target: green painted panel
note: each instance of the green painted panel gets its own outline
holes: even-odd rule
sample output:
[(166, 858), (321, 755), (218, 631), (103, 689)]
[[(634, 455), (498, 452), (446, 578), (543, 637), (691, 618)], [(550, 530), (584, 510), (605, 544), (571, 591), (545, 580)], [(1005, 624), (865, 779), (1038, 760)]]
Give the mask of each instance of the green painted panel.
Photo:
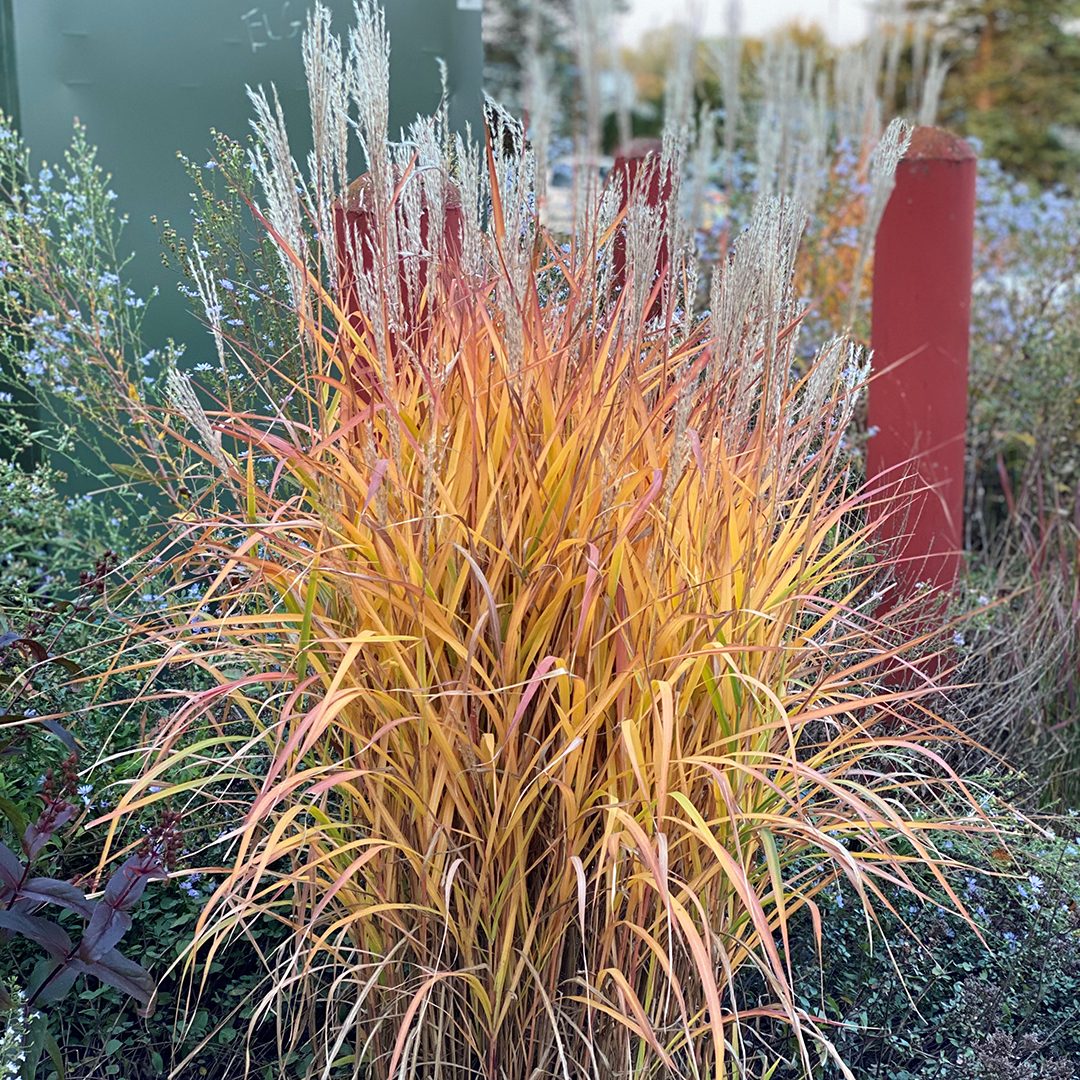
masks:
[[(309, 0), (0, 0), (0, 104), (14, 113), (36, 161), (61, 158), (76, 116), (84, 123), (119, 196), (118, 205), (130, 218), (126, 244), (137, 253), (129, 271), (140, 293), (158, 284), (162, 294), (152, 307), (146, 326), (148, 340), (187, 339), (200, 331), (161, 264), (158, 234), (150, 216), (173, 221), (183, 230), (190, 206), (188, 179), (176, 159), (178, 149), (198, 160), (207, 154), (211, 126), (234, 136), (245, 136), (251, 112), (244, 85), (277, 84), (300, 161), (307, 155), (302, 136), (309, 125), (299, 44)], [(451, 122), (480, 131), (482, 50), (477, 0), (384, 0), (391, 39), (392, 130), (436, 106), (441, 92), (436, 58), (443, 57), (450, 68)], [(353, 0), (326, 0), (340, 33), (353, 22)]]
[(18, 116), (18, 100), (15, 67), (15, 56), (13, 32), (12, 0), (0, 0), (0, 111), (9, 116)]

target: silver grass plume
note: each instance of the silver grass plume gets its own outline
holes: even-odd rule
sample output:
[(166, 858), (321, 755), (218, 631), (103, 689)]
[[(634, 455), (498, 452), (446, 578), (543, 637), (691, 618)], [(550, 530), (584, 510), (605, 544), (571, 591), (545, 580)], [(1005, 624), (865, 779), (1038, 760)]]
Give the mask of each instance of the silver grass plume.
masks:
[(898, 85), (899, 68), (905, 43), (909, 22), (903, 0), (893, 0), (882, 8), (878, 16), (881, 21), (881, 31), (886, 40), (886, 53), (882, 99), (887, 107), (894, 107)]
[(811, 51), (799, 48), (788, 39), (767, 42), (757, 69), (763, 95), (757, 130), (758, 198), (780, 197), (793, 199), (808, 210), (814, 208), (825, 183), (829, 129), (827, 85)]
[(710, 298), (710, 338), (712, 351), (706, 373), (707, 384), (727, 403), (720, 414), (732, 418), (724, 435), (734, 443), (745, 436), (754, 416), (767, 423), (775, 422), (779, 399), (786, 387), (794, 358), (795, 334), (778, 343), (779, 332), (797, 317), (798, 307), (792, 284), (797, 253), (806, 219), (805, 211), (789, 202), (769, 197), (757, 203), (747, 230), (734, 241), (728, 260), (714, 274)]
[(614, 283), (614, 224), (622, 208), (623, 185), (616, 182), (607, 184), (601, 196), (597, 214), (594, 242), (598, 244), (600, 237), (607, 235), (612, 237), (594, 252), (589, 252), (595, 257), (596, 271), (595, 276), (590, 276), (588, 282), (596, 290), (595, 299), (601, 303), (612, 294)]
[(682, 210), (684, 205), (683, 184), (687, 168), (687, 147), (690, 136), (688, 131), (682, 138), (677, 138), (673, 131), (667, 131), (665, 137), (659, 162), (660, 198), (669, 269), (664, 276), (662, 300), (666, 310), (679, 286), (685, 264), (694, 262), (696, 257), (694, 235), (691, 222)]
[[(688, 374), (679, 372), (676, 376), (681, 382), (673, 419), (673, 436), (671, 458), (667, 465), (663, 495), (663, 514), (667, 517), (670, 512), (675, 491), (685, 471), (691, 452), (689, 421), (700, 379), (689, 379)], [(676, 320), (674, 347), (678, 348), (687, 345), (693, 337), (698, 322), (695, 311), (698, 282), (697, 261), (689, 260), (686, 265), (685, 273), (679, 275), (682, 286), (680, 317)], [(653, 549), (652, 558), (659, 556), (659, 549)]]
[(537, 200), (542, 207), (545, 196), (549, 165), (549, 154), (556, 103), (553, 88), (555, 82), (551, 62), (541, 48), (541, 17), (544, 4), (539, 0), (530, 6), (526, 28), (526, 51), (523, 76), (523, 101), (529, 122), (529, 136), (536, 161)]
[(573, 0), (573, 23), (575, 31), (574, 48), (580, 73), (582, 95), (579, 151), (582, 157), (591, 158), (599, 153), (601, 145), (601, 104), (600, 95), (601, 77), (606, 66), (604, 41), (611, 41), (612, 17), (610, 0)]
[(443, 159), (449, 162), (452, 149), (452, 144), (450, 122), (450, 106), (449, 67), (445, 61), (440, 57), (435, 60), (439, 71), (441, 92), (439, 105), (434, 118), (440, 135)]
[(613, 68), (611, 48), (617, 38), (614, 5), (613, 0), (573, 0), (573, 46), (580, 74), (581, 102), (575, 139), (577, 156), (585, 165), (574, 178), (574, 219), (577, 223), (576, 236), (588, 238), (594, 233), (596, 209), (600, 198), (600, 180), (596, 166), (602, 147), (603, 106), (601, 89), (603, 76)]
[(680, 276), (678, 271), (681, 264), (693, 258), (692, 210), (688, 210), (686, 197), (683, 193), (683, 183), (687, 170), (688, 150), (695, 140), (693, 106), (698, 39), (691, 24), (683, 23), (676, 28), (672, 60), (673, 74), (667, 79), (659, 172), (661, 202), (663, 209), (667, 247), (671, 268), (664, 281), (664, 302), (666, 307), (671, 299), (668, 294)]
[(844, 430), (849, 424), (870, 372), (870, 354), (857, 342), (842, 336), (831, 339), (820, 348), (812, 364), (798, 409), (798, 418), (811, 423), (827, 423), (837, 430)]
[(887, 46), (886, 38), (879, 23), (875, 23), (867, 40), (850, 49), (843, 50), (837, 58), (833, 71), (833, 99), (836, 133), (838, 140), (856, 150), (877, 137), (883, 126), (884, 107), (878, 92)]
[(214, 431), (207, 415), (192, 385), (188, 375), (180, 372), (174, 367), (169, 367), (166, 373), (166, 395), (170, 403), (176, 410), (196, 431), (202, 444), (218, 467), (223, 473), (228, 471), (229, 465), (223, 449), (220, 433)]
[(917, 124), (921, 126), (933, 126), (936, 121), (943, 89), (949, 66), (942, 56), (941, 40), (935, 38), (931, 46), (930, 57), (920, 95)]
[(518, 371), (524, 362), (524, 330), (522, 307), (532, 275), (532, 255), (537, 225), (535, 190), (535, 160), (531, 150), (527, 148), (522, 125), (496, 102), (488, 98), (487, 108), (490, 119), (492, 145), (500, 149), (495, 155), (494, 182), (498, 185), (503, 215), (504, 236), (500, 250), (503, 267), (498, 279), (497, 296), (506, 331), (509, 366), (512, 372)]
[(859, 241), (859, 252), (851, 285), (848, 325), (853, 325), (861, 295), (861, 286), (877, 232), (895, 183), (896, 170), (910, 143), (912, 128), (907, 121), (898, 118), (891, 121), (871, 155), (869, 171), (870, 190), (866, 202), (866, 212), (861, 227)]
[(687, 161), (689, 182), (681, 185), (679, 214), (692, 231), (700, 223), (705, 189), (714, 163), (716, 151), (716, 127), (713, 112), (704, 103), (699, 112), (696, 128), (696, 136)]
[(695, 69), (698, 40), (691, 26), (685, 22), (677, 25), (674, 32), (671, 63), (665, 85), (664, 112), (664, 139), (684, 139), (692, 128), (694, 97)]
[(767, 40), (756, 68), (757, 77), (762, 93), (756, 136), (757, 192), (759, 198), (767, 198), (779, 194), (787, 155), (787, 145), (793, 125), (791, 115), (798, 104), (798, 80), (799, 50), (789, 39)]
[[(421, 279), (421, 267), (432, 262), (432, 253), (425, 247), (424, 225), (424, 209), (422, 175), (411, 166), (413, 148), (403, 140), (392, 147), (390, 156), (394, 177), (400, 177), (397, 197), (387, 211), (395, 216), (397, 248), (396, 258), (401, 270), (402, 283), (401, 300), (405, 312), (415, 311), (420, 303)], [(431, 240), (434, 236), (429, 228), (426, 239)], [(391, 264), (396, 253), (391, 252)]]
[(655, 281), (656, 270), (666, 231), (666, 207), (662, 205), (649, 205), (646, 196), (653, 179), (662, 167), (662, 162), (652, 155), (644, 161), (638, 169), (629, 190), (624, 221), (625, 233), (625, 280), (626, 300), (623, 308), (624, 324), (632, 331), (641, 324)]
[(441, 111), (437, 118), (420, 117), (410, 126), (408, 140), (415, 158), (415, 178), (421, 189), (421, 202), (426, 211), (428, 221), (425, 248), (433, 270), (440, 268), (446, 263), (446, 220), (450, 180), (446, 163), (447, 130), (445, 112)]
[[(346, 255), (354, 269), (357, 303), (372, 328), (378, 376), (385, 388), (392, 384), (388, 338), (404, 321), (398, 266), (398, 217), (393, 208), (393, 194), (396, 180), (389, 136), (389, 67), (390, 45), (382, 6), (374, 0), (354, 0), (355, 23), (350, 30), (345, 75), (349, 98), (356, 111), (355, 129), (367, 163), (366, 187), (362, 191), (375, 226), (366, 241), (371, 271), (362, 270), (365, 260), (359, 235), (348, 229), (345, 237)], [(389, 435), (394, 463), (400, 468), (400, 431), (391, 423)]]
[(803, 54), (803, 64), (800, 74), (798, 108), (793, 110), (795, 125), (791, 137), (790, 157), (787, 172), (779, 193), (810, 212), (816, 207), (827, 182), (828, 170), (830, 126), (827, 93), (827, 78), (824, 72), (815, 70), (812, 56), (808, 52)]
[(795, 323), (799, 308), (794, 289), (795, 265), (807, 219), (806, 209), (789, 198), (767, 206), (764, 216), (765, 245), (761, 260), (763, 313), (765, 317), (764, 342), (764, 365), (761, 392), (761, 420), (767, 425), (777, 425), (780, 420), (780, 405), (789, 381), (795, 356), (798, 327), (781, 341), (781, 333), (790, 324)]
[(911, 24), (912, 55), (910, 81), (907, 90), (908, 111), (913, 114), (917, 113), (924, 84), (925, 72), (930, 36), (930, 27), (927, 13), (920, 11), (913, 16)]
[(817, 353), (808, 373), (806, 384), (800, 402), (799, 414), (802, 419), (816, 418), (832, 395), (837, 384), (844, 359), (845, 346), (850, 344), (848, 339), (837, 337), (826, 342)]
[(373, 0), (355, 0), (355, 22), (350, 31), (348, 58), (348, 85), (350, 97), (357, 110), (356, 130), (370, 171), (380, 183), (390, 183), (388, 174), (389, 72), (390, 43), (385, 24), (385, 16), (382, 6)]
[(726, 34), (723, 41), (714, 51), (714, 61), (720, 69), (724, 108), (724, 144), (725, 164), (729, 189), (734, 189), (736, 154), (742, 105), (741, 90), (741, 74), (743, 43), (740, 31), (741, 17), (741, 0), (728, 0)]
[(250, 123), (255, 134), (255, 145), (248, 156), (265, 199), (264, 213), (268, 221), (293, 254), (293, 258), (277, 244), (278, 253), (287, 277), (294, 309), (302, 314), (307, 309), (307, 280), (303, 267), (307, 265), (307, 237), (304, 229), (300, 193), (299, 172), (291, 153), (284, 115), (276, 89), (272, 87), (273, 104), (261, 86), (257, 91), (248, 86), (248, 94), (257, 115)]
[(888, 36), (885, 24), (871, 22), (870, 32), (863, 43), (862, 50), (865, 56), (865, 73), (867, 81), (864, 89), (867, 118), (872, 120), (876, 125), (871, 129), (875, 134), (884, 124), (885, 106), (879, 93), (888, 49)]
[[(406, 214), (406, 200), (409, 205), (408, 213), (417, 215), (415, 197), (418, 192), (419, 214), (426, 217), (426, 238), (421, 234), (417, 241), (420, 257), (428, 266), (429, 304), (432, 298), (430, 290), (436, 286), (442, 269), (447, 265), (446, 227), (450, 180), (448, 166), (451, 145), (448, 112), (448, 95), (445, 65), (440, 64), (443, 88), (440, 108), (436, 117), (418, 117), (410, 126), (406, 143), (415, 160), (414, 171), (404, 186), (413, 188), (402, 201), (401, 213)], [(424, 551), (430, 549), (434, 525), (434, 499), (437, 483), (449, 446), (449, 429), (440, 436), (437, 425), (433, 424), (426, 441), (423, 462), (423, 496), (422, 506)], [(427, 376), (435, 386), (443, 386), (452, 361), (448, 364), (440, 349), (429, 350), (426, 360)]]
[(637, 92), (632, 75), (617, 53), (613, 58), (613, 69), (615, 84), (615, 93), (612, 105), (615, 113), (618, 144), (623, 145), (631, 141), (633, 134), (632, 118), (637, 99)]
[(523, 127), (519, 120), (491, 98), (486, 98), (487, 108), (491, 130), (490, 135), (493, 147), (500, 148), (494, 155), (494, 171), (502, 205), (505, 225), (508, 236), (522, 239), (525, 246), (530, 246), (535, 234), (535, 159), (531, 149), (527, 147)]
[(393, 208), (397, 220), (396, 235), (400, 246), (397, 255), (405, 277), (406, 295), (402, 298), (408, 312), (416, 311), (421, 301), (422, 270), (426, 269), (428, 286), (435, 282), (446, 260), (445, 229), (448, 198), (448, 181), (444, 159), (442, 118), (436, 117), (417, 117), (399, 144), (392, 148), (391, 158), (395, 175), (400, 176), (399, 195)]
[(456, 134), (454, 156), (456, 164), (456, 177), (461, 197), (463, 213), (463, 227), (461, 268), (465, 276), (474, 280), (483, 276), (486, 264), (486, 242), (485, 217), (491, 194), (488, 169), (484, 165), (482, 146), (471, 139), (471, 132), (467, 130), (464, 136)]
[(348, 188), (349, 108), (348, 80), (341, 38), (331, 33), (331, 14), (321, 3), (309, 14), (302, 49), (311, 111), (312, 149), (308, 159), (309, 190), (313, 198), (312, 212), (318, 224), (320, 245), (331, 288), (337, 290), (339, 269), (335, 243), (333, 205)]
[(419, 117), (412, 123), (400, 142), (390, 149), (394, 176), (398, 178), (399, 195), (391, 212), (396, 215), (396, 235), (399, 246), (397, 256), (405, 277), (406, 295), (402, 297), (408, 311), (415, 311), (421, 302), (421, 270), (427, 267), (429, 283), (433, 283), (445, 261), (445, 220), (447, 200), (447, 182), (444, 158), (442, 117), (438, 114), (433, 117)]
[(215, 344), (221, 374), (227, 378), (228, 372), (224, 337), (222, 308), (216, 280), (205, 265), (204, 254), (195, 244), (194, 255), (188, 257), (188, 269), (203, 307)]
[[(366, 159), (372, 210), (375, 221), (375, 238), (372, 253), (372, 284), (375, 298), (383, 300), (392, 325), (397, 326), (403, 317), (397, 269), (394, 263), (399, 245), (396, 233), (396, 216), (392, 211), (393, 193), (396, 181), (392, 168), (388, 126), (389, 120), (389, 67), (390, 45), (382, 6), (374, 0), (355, 0), (355, 25), (350, 29), (347, 68), (349, 95), (356, 110), (356, 131)], [(375, 316), (373, 311), (364, 311), (368, 316)]]

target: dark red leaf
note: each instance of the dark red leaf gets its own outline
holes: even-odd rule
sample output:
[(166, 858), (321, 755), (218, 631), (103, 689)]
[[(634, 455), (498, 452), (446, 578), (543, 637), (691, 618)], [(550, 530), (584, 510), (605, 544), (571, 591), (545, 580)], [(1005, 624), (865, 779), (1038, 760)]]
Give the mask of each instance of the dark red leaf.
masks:
[(159, 869), (151, 859), (144, 855), (135, 855), (126, 860), (112, 876), (105, 888), (103, 902), (120, 910), (129, 910), (137, 903), (150, 879), (161, 876)]
[(72, 753), (77, 753), (78, 749), (76, 741), (72, 733), (55, 720), (45, 720), (40, 722), (41, 726), (58, 738)]
[(18, 903), (28, 901), (32, 903), (50, 903), (76, 912), (88, 920), (92, 917), (95, 905), (87, 899), (82, 890), (69, 882), (45, 877), (36, 877), (28, 880), (18, 891)]
[(132, 920), (128, 914), (103, 901), (96, 904), (78, 950), (78, 956), (83, 962), (90, 964), (97, 961), (116, 945), (131, 926)]
[(14, 910), (0, 910), (0, 928), (19, 934), (38, 944), (56, 959), (64, 960), (72, 953), (73, 945), (67, 933), (58, 925), (46, 919)]
[(16, 648), (32, 657), (39, 662), (45, 662), (48, 658), (47, 649), (39, 642), (33, 639), (23, 637), (14, 633), (8, 632), (0, 635), (0, 649), (9, 648)]
[(23, 839), (23, 849), (28, 859), (33, 862), (58, 829), (69, 822), (77, 813), (75, 805), (65, 804), (57, 811), (52, 811), (48, 806), (35, 823), (29, 824)]
[(8, 893), (13, 892), (18, 886), (24, 872), (23, 862), (4, 844), (0, 844), (0, 881)]
[[(35, 969), (34, 974), (27, 989), (30, 996), (36, 995), (35, 1004), (49, 1004), (63, 999), (71, 989), (75, 981), (84, 970), (83, 965), (73, 960), (64, 965), (62, 970), (57, 971), (59, 964), (43, 960)], [(39, 993), (38, 987), (44, 987)]]
[(144, 1015), (149, 1015), (149, 1005), (155, 990), (155, 984), (149, 972), (138, 964), (126, 958), (115, 949), (107, 953), (94, 963), (86, 966), (86, 970), (104, 982), (130, 995), (144, 1007)]

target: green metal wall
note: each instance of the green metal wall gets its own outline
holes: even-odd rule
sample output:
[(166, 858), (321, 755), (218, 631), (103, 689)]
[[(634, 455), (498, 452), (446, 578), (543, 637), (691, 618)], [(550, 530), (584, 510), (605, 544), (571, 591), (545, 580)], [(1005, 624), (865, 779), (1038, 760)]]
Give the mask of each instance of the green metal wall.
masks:
[[(161, 263), (158, 230), (149, 220), (153, 214), (184, 229), (191, 203), (186, 175), (175, 157), (178, 149), (200, 161), (207, 155), (211, 127), (241, 138), (247, 133), (251, 113), (244, 85), (277, 84), (300, 161), (308, 154), (302, 138), (309, 124), (299, 43), (309, 0), (5, 0), (0, 0), (0, 105), (14, 116), (37, 161), (61, 159), (76, 116), (84, 123), (119, 196), (118, 207), (131, 217), (125, 244), (137, 253), (129, 271), (140, 293), (158, 284), (162, 295), (152, 306), (145, 330), (151, 342), (169, 336), (183, 342), (199, 332)], [(436, 58), (444, 58), (449, 68), (452, 123), (480, 131), (482, 111), (480, 10), (477, 0), (384, 0), (391, 39), (391, 130), (436, 107), (441, 92)], [(353, 20), (353, 0), (325, 0), (341, 33)]]

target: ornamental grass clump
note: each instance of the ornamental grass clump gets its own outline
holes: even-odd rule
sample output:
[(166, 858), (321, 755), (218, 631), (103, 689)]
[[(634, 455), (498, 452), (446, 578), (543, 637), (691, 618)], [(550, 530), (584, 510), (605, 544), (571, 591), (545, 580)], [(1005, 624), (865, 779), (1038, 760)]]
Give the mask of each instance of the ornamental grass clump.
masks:
[[(485, 146), (450, 137), (442, 117), (418, 120), (400, 143), (386, 137), (386, 40), (378, 7), (364, 2), (348, 43), (338, 43), (321, 8), (309, 22), (305, 46), (316, 148), (306, 171), (292, 161), (281, 109), (257, 92), (251, 212), (281, 258), (275, 299), (294, 313), (293, 340), (261, 352), (222, 316), (222, 286), (196, 246), (191, 262), (222, 368), (238, 375), (215, 397), (172, 369), (161, 408), (147, 406), (142, 421), (169, 449), (170, 477), (185, 492), (152, 567), (172, 583), (168, 610), (132, 630), (133, 642), (158, 639), (165, 665), (199, 667), (217, 685), (187, 694), (153, 734), (142, 773), (105, 820), (117, 848), (123, 823), (159, 802), (212, 814), (227, 825), (227, 853), (185, 961), (196, 993), (205, 967), (232, 940), (274, 922), (289, 936), (266, 956), (268, 979), (253, 1022), (276, 1016), (283, 1053), (305, 1050), (313, 1077), (729, 1077), (763, 1052), (748, 1040), (755, 1016), (791, 1025), (808, 1066), (829, 1038), (795, 997), (788, 941), (794, 919), (811, 919), (820, 942), (821, 894), (846, 880), (872, 922), (896, 886), (923, 895), (908, 867), (925, 868), (962, 917), (933, 838), (978, 827), (979, 810), (933, 748), (953, 734), (923, 703), (932, 686), (897, 681), (903, 652), (877, 645), (872, 614), (881, 573), (841, 441), (868, 368), (858, 350), (840, 339), (825, 345), (805, 375), (793, 374), (800, 318), (791, 280), (805, 215), (794, 202), (765, 197), (713, 283), (710, 315), (696, 313), (693, 261), (676, 215), (644, 203), (650, 179), (582, 194), (581, 224), (569, 245), (553, 244), (537, 227), (530, 151), (517, 125), (496, 111)], [(350, 126), (359, 133), (370, 172), (345, 213)], [(677, 139), (651, 167), (677, 174)]]

